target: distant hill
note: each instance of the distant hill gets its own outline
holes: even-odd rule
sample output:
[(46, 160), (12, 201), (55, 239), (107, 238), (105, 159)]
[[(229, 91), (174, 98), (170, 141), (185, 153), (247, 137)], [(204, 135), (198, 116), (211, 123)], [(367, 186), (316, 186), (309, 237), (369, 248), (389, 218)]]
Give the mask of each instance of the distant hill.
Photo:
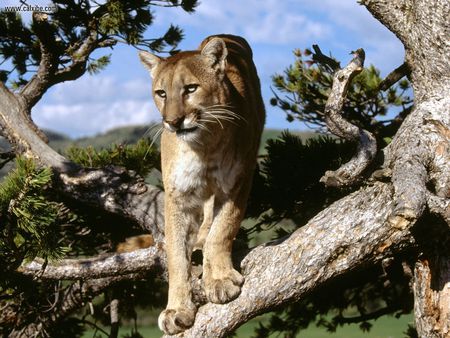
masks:
[[(73, 146), (84, 147), (91, 146), (98, 149), (108, 147), (112, 144), (133, 144), (143, 137), (147, 137), (151, 138), (157, 130), (159, 126), (149, 125), (151, 126), (138, 125), (136, 126), (130, 126), (115, 128), (103, 133), (94, 136), (75, 139), (72, 139), (66, 136), (53, 131), (44, 131), (49, 139), (49, 145), (56, 150), (62, 152), (69, 146)], [(261, 141), (260, 153), (264, 153), (265, 145), (268, 139), (278, 138), (284, 130), (272, 129), (266, 129), (263, 133)], [(317, 133), (310, 131), (290, 131), (294, 134), (299, 136), (303, 139), (311, 138), (317, 135)], [(159, 145), (159, 139), (154, 142)]]
[(152, 135), (151, 130), (146, 136), (146, 132), (153, 126), (130, 126), (115, 128), (103, 133), (94, 136), (75, 139), (70, 138), (52, 131), (45, 131), (45, 132), (49, 139), (49, 145), (54, 149), (60, 152), (62, 152), (70, 146), (86, 147), (91, 146), (98, 149), (108, 147), (112, 144), (132, 144), (137, 142), (141, 138), (145, 136), (149, 137)]
[[(152, 137), (158, 128), (151, 125), (139, 125), (137, 126), (131, 126), (115, 128), (106, 132), (90, 137), (86, 137), (75, 139), (54, 131), (48, 130), (44, 131), (49, 140), (49, 145), (58, 152), (63, 153), (68, 147), (73, 146), (84, 147), (91, 146), (97, 149), (106, 148), (113, 144), (131, 144), (136, 143), (141, 137)], [(265, 145), (268, 139), (277, 138), (284, 131), (273, 129), (267, 129), (263, 132), (260, 149), (260, 154), (265, 154)], [(297, 135), (304, 139), (313, 137), (317, 134), (312, 131), (291, 131), (292, 133)], [(4, 151), (10, 148), (6, 140), (0, 137), (0, 150)], [(0, 170), (0, 177), (2, 177), (5, 173), (11, 169), (10, 164), (4, 168)], [(159, 144), (159, 139), (154, 143)]]

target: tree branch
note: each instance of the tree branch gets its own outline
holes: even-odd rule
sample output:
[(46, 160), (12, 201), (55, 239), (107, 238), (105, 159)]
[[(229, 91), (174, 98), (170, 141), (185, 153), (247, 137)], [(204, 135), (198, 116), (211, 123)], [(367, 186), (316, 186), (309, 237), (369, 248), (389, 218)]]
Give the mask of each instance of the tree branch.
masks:
[(394, 206), (392, 185), (378, 182), (372, 186), (364, 188), (336, 202), (309, 221), (307, 225), (301, 228), (284, 241), (262, 245), (252, 250), (241, 263), (241, 271), (246, 279), (239, 297), (230, 303), (220, 305), (208, 303), (199, 309), (194, 326), (185, 332), (183, 337), (222, 337), (253, 317), (275, 307), (300, 299), (328, 281), (365, 265), (375, 263), (392, 254), (413, 245), (414, 241), (409, 229), (392, 228), (387, 222)]
[(67, 196), (87, 205), (120, 215), (135, 222), (144, 229), (152, 234), (156, 242), (162, 242), (164, 237), (164, 218), (163, 214), (164, 208), (164, 192), (158, 188), (145, 184), (144, 180), (137, 176), (131, 176), (125, 169), (117, 167), (109, 167), (104, 169), (84, 169), (71, 173), (62, 173), (58, 176), (57, 189), (61, 191)]
[[(69, 315), (84, 305), (107, 288), (112, 286), (117, 283), (126, 280), (137, 280), (146, 276), (142, 274), (131, 274), (76, 282), (72, 284), (60, 293), (59, 300), (51, 311), (42, 313), (40, 317), (40, 322), (25, 323), (17, 325), (15, 329), (7, 335), (11, 338), (23, 338), (38, 337), (47, 331), (47, 329), (56, 323), (61, 319)], [(15, 309), (10, 309), (13, 313)]]
[(21, 154), (26, 157), (35, 159), (44, 164), (51, 167), (56, 168), (63, 172), (73, 169), (74, 165), (69, 162), (65, 158), (49, 147), (45, 141), (40, 136), (37, 128), (31, 121), (28, 114), (29, 110), (24, 101), (13, 94), (0, 82), (0, 124), (4, 135), (12, 146), (17, 154)]
[[(52, 80), (52, 85), (62, 82), (67, 81), (75, 80), (81, 76), (85, 73), (86, 69), (87, 62), (90, 54), (96, 49), (100, 42), (98, 39), (98, 32), (94, 29), (87, 33), (88, 35), (81, 45), (72, 55), (72, 64), (66, 68), (57, 71), (55, 75)], [(107, 45), (109, 46), (113, 45), (113, 43)]]
[(111, 300), (110, 305), (110, 313), (111, 327), (110, 331), (109, 338), (116, 338), (118, 337), (119, 329), (119, 299), (115, 298)]
[(15, 104), (17, 104), (17, 99), (13, 93), (6, 87), (4, 83), (0, 81), (0, 114), (2, 109), (3, 111), (3, 107), (11, 106)]
[(385, 91), (405, 76), (409, 76), (411, 72), (410, 66), (405, 62), (400, 66), (398, 67), (386, 76), (379, 85), (380, 90)]
[(360, 180), (360, 176), (363, 172), (371, 163), (375, 156), (377, 151), (376, 140), (371, 133), (352, 124), (347, 121), (340, 115), (344, 102), (348, 86), (354, 76), (360, 72), (363, 68), (365, 53), (361, 48), (354, 52), (354, 57), (346, 67), (336, 72), (333, 78), (333, 85), (325, 107), (325, 121), (329, 130), (334, 134), (349, 141), (359, 141), (357, 151), (353, 158), (335, 171), (327, 171), (320, 181), (329, 186), (339, 186), (352, 185)]
[(29, 81), (22, 89), (18, 95), (24, 100), (29, 112), (31, 112), (31, 108), (38, 102), (50, 86), (50, 81), (58, 66), (57, 57), (52, 51), (54, 40), (52, 32), (55, 31), (48, 21), (48, 15), (44, 13), (33, 12), (32, 18), (34, 31), (39, 40), (41, 54), (41, 58), (37, 73)]
[(425, 258), (420, 259), (416, 264), (414, 274), (414, 283), (413, 288), (415, 296), (414, 310), (416, 318), (420, 318), (420, 320), (416, 320), (417, 331), (420, 337), (437, 338), (448, 337), (450, 334), (450, 260), (447, 249), (447, 254), (442, 254), (429, 260)]
[(67, 259), (59, 261), (55, 263), (46, 264), (42, 259), (36, 259), (30, 263), (20, 266), (17, 271), (25, 275), (29, 275), (37, 277), (41, 279), (67, 280), (76, 279), (92, 279), (115, 276), (134, 273), (146, 272), (156, 270), (166, 271), (166, 257), (161, 243), (157, 243), (155, 246), (126, 253), (115, 254), (85, 259)]

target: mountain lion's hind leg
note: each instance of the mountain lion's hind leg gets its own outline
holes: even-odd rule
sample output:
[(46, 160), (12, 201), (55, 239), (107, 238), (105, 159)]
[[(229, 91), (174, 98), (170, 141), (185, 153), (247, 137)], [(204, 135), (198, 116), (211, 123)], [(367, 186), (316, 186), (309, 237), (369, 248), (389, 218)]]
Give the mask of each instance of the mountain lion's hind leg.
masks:
[(203, 209), (203, 220), (198, 232), (196, 243), (194, 246), (193, 250), (202, 250), (212, 224), (214, 215), (214, 194), (205, 202)]

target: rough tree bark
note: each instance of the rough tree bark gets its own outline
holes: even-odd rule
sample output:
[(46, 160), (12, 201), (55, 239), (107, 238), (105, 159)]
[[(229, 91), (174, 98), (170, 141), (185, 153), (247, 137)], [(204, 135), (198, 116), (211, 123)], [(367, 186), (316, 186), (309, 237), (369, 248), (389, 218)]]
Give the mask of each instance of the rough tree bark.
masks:
[[(398, 133), (396, 140), (388, 150), (388, 158), (393, 164), (392, 180), (396, 196), (396, 214), (406, 218), (415, 218), (419, 216), (427, 198), (431, 193), (427, 191), (426, 182), (431, 184), (432, 196), (428, 198), (430, 210), (438, 212), (449, 225), (450, 171), (450, 125), (449, 120), (450, 90), (450, 27), (448, 20), (450, 13), (450, 2), (438, 0), (426, 1), (386, 0), (372, 1), (361, 1), (375, 17), (396, 34), (405, 46), (405, 61), (411, 71), (411, 77), (415, 98), (414, 124), (423, 123), (421, 133), (427, 133), (429, 128), (434, 129), (436, 138), (427, 140), (417, 139), (416, 135), (408, 133), (408, 129), (403, 127)], [(417, 261), (414, 281), (416, 326), (420, 337), (448, 337), (450, 333), (449, 325), (450, 297), (449, 292), (450, 286), (448, 247), (434, 252), (427, 258)], [(439, 200), (441, 206), (434, 210), (432, 199)], [(420, 113), (424, 118), (416, 118)]]
[[(446, 242), (450, 237), (449, 217), (450, 179), (450, 73), (450, 24), (450, 3), (446, 0), (366, 0), (361, 2), (374, 16), (399, 37), (405, 47), (405, 68), (410, 72), (415, 98), (415, 107), (384, 152), (382, 167), (384, 181), (369, 180), (357, 191), (336, 202), (310, 220), (306, 225), (284, 240), (259, 246), (247, 254), (241, 262), (241, 269), (245, 278), (241, 296), (225, 305), (207, 304), (200, 307), (193, 327), (184, 333), (184, 337), (222, 337), (251, 318), (274, 307), (298, 300), (333, 279), (360, 268), (392, 256), (411, 246), (422, 252), (423, 243), (411, 229), (426, 211), (447, 225), (440, 233), (440, 240)], [(132, 219), (153, 232), (158, 246), (154, 249), (135, 254), (136, 262), (133, 269), (124, 270), (112, 260), (102, 261), (95, 273), (82, 268), (77, 262), (78, 270), (72, 270), (74, 278), (94, 277), (98, 288), (111, 285), (109, 273), (143, 271), (151, 264), (139, 259), (146, 255), (158, 265), (159, 248), (163, 248), (162, 200), (164, 195), (117, 168), (106, 170), (87, 170), (78, 168), (53, 151), (42, 141), (28, 116), (29, 106), (21, 93), (13, 94), (0, 84), (0, 123), (2, 131), (20, 152), (54, 168), (57, 178), (56, 186), (63, 192), (85, 203)], [(425, 249), (416, 264), (414, 281), (416, 324), (420, 337), (449, 337), (449, 291), (450, 287), (448, 246), (436, 246), (434, 250)], [(61, 278), (57, 266), (50, 266), (45, 272), (38, 272), (37, 278)], [(22, 266), (23, 273), (36, 273), (36, 266)], [(368, 155), (358, 167), (366, 168), (372, 157)], [(432, 222), (426, 225), (431, 228), (436, 225)], [(74, 265), (66, 261), (60, 264)]]

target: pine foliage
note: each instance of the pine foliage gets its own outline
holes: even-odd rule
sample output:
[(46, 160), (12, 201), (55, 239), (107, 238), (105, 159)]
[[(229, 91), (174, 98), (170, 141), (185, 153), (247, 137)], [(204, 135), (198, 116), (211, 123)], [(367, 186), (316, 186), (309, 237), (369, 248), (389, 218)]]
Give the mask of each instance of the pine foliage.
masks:
[(146, 177), (154, 168), (159, 168), (160, 159), (159, 151), (152, 146), (151, 142), (147, 139), (141, 139), (135, 144), (128, 145), (126, 144), (113, 144), (110, 148), (98, 149), (91, 146), (84, 148), (73, 146), (66, 150), (67, 157), (74, 162), (86, 167), (95, 168), (99, 168), (111, 165), (124, 167), (129, 170), (132, 170), (142, 177)]
[(74, 216), (62, 204), (49, 200), (46, 196), (46, 191), (51, 183), (52, 174), (48, 168), (37, 168), (32, 161), (19, 157), (16, 161), (16, 169), (6, 177), (0, 186), (0, 216), (1, 220), (0, 259), (2, 266), (9, 270), (13, 270), (22, 263), (24, 259), (30, 260), (37, 256), (47, 259), (57, 259), (63, 256), (66, 249), (60, 242), (58, 227), (62, 224), (72, 222)]
[[(149, 49), (159, 52), (176, 52), (176, 47), (183, 37), (183, 31), (178, 27), (171, 24), (163, 36), (148, 38), (145, 34), (146, 30), (154, 22), (154, 13), (150, 8), (154, 6), (178, 7), (187, 12), (193, 12), (197, 4), (197, 0), (180, 1), (176, 0), (163, 0), (155, 2), (150, 0), (126, 1), (111, 0), (99, 2), (95, 1), (76, 1), (54, 0), (48, 6), (54, 9), (50, 12), (46, 13), (48, 21), (44, 29), (34, 23), (28, 24), (24, 22), (18, 12), (0, 11), (0, 54), (1, 58), (0, 81), (6, 83), (12, 88), (19, 88), (27, 83), (30, 77), (29, 73), (36, 70), (41, 60), (41, 49), (40, 42), (44, 42), (52, 55), (54, 71), (63, 71), (81, 58), (88, 57), (86, 70), (93, 74), (105, 68), (110, 61), (110, 54), (94, 57), (82, 54), (91, 52), (79, 48), (86, 40), (93, 39), (97, 40), (95, 49), (110, 48), (119, 43), (126, 43), (142, 49)], [(45, 40), (40, 41), (40, 37)]]
[[(350, 189), (329, 189), (319, 182), (322, 175), (328, 170), (336, 169), (350, 158), (354, 149), (354, 145), (326, 136), (320, 135), (303, 141), (299, 136), (285, 131), (276, 139), (269, 139), (266, 146), (267, 155), (261, 160), (254, 182), (247, 213), (248, 216), (259, 219), (255, 227), (250, 230), (256, 232), (269, 228), (285, 219), (293, 220), (295, 224), (303, 224), (310, 218), (344, 194)], [(284, 234), (281, 228), (276, 228), (280, 235)]]
[[(275, 89), (271, 104), (281, 108), (285, 113), (288, 121), (298, 120), (311, 127), (318, 128), (325, 132), (324, 110), (328, 94), (331, 89), (334, 70), (328, 63), (323, 62), (309, 48), (302, 52), (298, 48), (294, 53), (295, 59), (292, 65), (288, 66), (282, 74), (276, 74), (271, 78)], [(380, 146), (384, 146), (395, 133), (404, 117), (409, 113), (412, 107), (412, 99), (410, 95), (410, 86), (408, 80), (404, 79), (392, 87), (385, 93), (380, 90), (381, 78), (379, 70), (371, 64), (352, 80), (348, 88), (347, 94), (342, 112), (343, 117), (358, 126), (374, 133)], [(329, 59), (334, 62), (334, 67), (340, 66), (337, 61), (331, 58)], [(393, 118), (389, 118), (393, 114), (397, 116)]]

